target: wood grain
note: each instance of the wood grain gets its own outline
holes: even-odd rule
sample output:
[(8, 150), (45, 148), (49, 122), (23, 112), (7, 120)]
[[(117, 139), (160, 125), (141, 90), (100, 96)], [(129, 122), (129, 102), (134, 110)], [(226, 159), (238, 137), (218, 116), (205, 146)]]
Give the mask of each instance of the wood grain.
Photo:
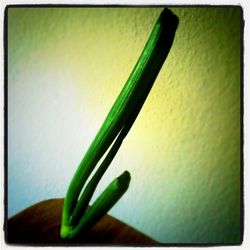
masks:
[(50, 199), (38, 203), (26, 209), (7, 220), (6, 227), (6, 242), (12, 244), (52, 245), (91, 245), (100, 246), (115, 245), (119, 246), (123, 245), (138, 246), (148, 246), (157, 244), (157, 242), (134, 229), (128, 225), (109, 215), (105, 215), (93, 228), (86, 232), (84, 232), (75, 239), (68, 241), (61, 239), (59, 234), (60, 230), (62, 210), (63, 203), (63, 199)]

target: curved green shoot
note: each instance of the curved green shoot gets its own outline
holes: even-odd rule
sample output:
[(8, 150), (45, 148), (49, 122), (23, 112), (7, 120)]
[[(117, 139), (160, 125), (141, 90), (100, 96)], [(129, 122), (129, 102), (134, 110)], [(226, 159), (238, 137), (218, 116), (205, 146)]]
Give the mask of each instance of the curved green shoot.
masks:
[[(108, 114), (96, 136), (79, 165), (70, 183), (65, 197), (62, 218), (61, 237), (69, 239), (75, 237), (80, 231), (88, 229), (110, 209), (124, 193), (127, 189), (131, 177), (127, 171), (122, 175), (113, 181), (95, 202), (91, 208), (87, 209), (88, 204), (93, 194), (98, 183), (108, 167), (121, 145), (123, 140), (129, 131), (139, 112), (144, 103), (147, 96), (167, 56), (172, 45), (176, 29), (178, 25), (178, 19), (169, 9), (164, 9), (156, 23), (146, 44), (131, 74)], [(113, 144), (107, 155), (94, 175), (87, 185), (80, 197), (79, 196), (84, 185), (97, 164), (108, 149), (113, 142)]]
[(112, 181), (108, 186), (97, 199), (89, 209), (88, 208), (85, 214), (81, 219), (78, 224), (73, 230), (70, 228), (64, 227), (61, 231), (61, 236), (64, 238), (71, 239), (76, 237), (79, 233), (80, 232), (89, 228), (92, 226), (109, 211), (109, 210), (121, 197), (126, 191), (129, 185), (130, 179), (130, 175), (128, 171), (125, 171), (124, 173)]

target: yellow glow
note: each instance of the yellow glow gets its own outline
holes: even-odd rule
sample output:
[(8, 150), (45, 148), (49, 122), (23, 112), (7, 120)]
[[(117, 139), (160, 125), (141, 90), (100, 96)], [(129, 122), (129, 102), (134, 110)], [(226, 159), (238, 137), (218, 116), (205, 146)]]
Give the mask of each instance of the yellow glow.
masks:
[[(119, 151), (101, 182), (94, 197), (98, 195), (111, 180), (127, 169), (132, 175), (131, 185), (127, 193), (111, 211), (112, 214), (159, 241), (169, 243), (187, 243), (192, 242), (227, 243), (239, 241), (240, 231), (240, 10), (236, 8), (171, 8), (180, 20), (174, 43), (169, 55), (141, 112)], [(9, 151), (9, 203), (10, 215), (39, 200), (55, 197), (63, 197), (73, 173), (100, 126), (134, 66), (141, 51), (162, 8), (97, 9), (78, 8), (32, 9), (10, 8), (8, 20), (8, 57)]]

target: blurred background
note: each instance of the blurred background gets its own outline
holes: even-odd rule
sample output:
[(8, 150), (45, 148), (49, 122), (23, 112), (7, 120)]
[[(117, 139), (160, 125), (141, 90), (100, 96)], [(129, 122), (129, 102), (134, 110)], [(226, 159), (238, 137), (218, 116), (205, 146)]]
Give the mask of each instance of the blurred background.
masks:
[[(220, 7), (214, 8), (170, 8), (179, 18), (179, 25), (172, 48), (136, 121), (98, 187), (92, 200), (96, 198), (109, 182), (126, 170), (131, 173), (132, 179), (128, 191), (109, 213), (160, 242), (167, 243), (236, 243), (240, 241), (240, 160), (241, 144), (240, 138), (241, 124), (240, 106), (241, 94), (240, 74), (241, 70), (241, 9), (237, 7), (225, 8)], [(29, 206), (44, 199), (64, 197), (70, 181), (79, 163), (132, 70), (162, 9), (158, 8), (13, 8), (8, 9), (7, 16), (8, 33), (7, 37), (8, 49), (8, 191), (8, 218)]]

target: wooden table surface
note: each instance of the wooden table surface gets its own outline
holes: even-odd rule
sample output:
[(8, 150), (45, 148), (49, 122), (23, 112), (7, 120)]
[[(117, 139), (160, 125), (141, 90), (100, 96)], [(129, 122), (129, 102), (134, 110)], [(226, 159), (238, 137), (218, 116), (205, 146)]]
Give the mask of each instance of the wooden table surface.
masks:
[(61, 239), (59, 234), (60, 230), (62, 210), (63, 203), (63, 199), (50, 199), (38, 203), (26, 209), (7, 220), (5, 228), (6, 232), (6, 242), (10, 244), (35, 245), (82, 245), (103, 246), (107, 246), (111, 245), (116, 246), (149, 246), (156, 245), (157, 242), (126, 224), (109, 215), (105, 215), (94, 227), (87, 232), (83, 233), (73, 240), (65, 240)]

